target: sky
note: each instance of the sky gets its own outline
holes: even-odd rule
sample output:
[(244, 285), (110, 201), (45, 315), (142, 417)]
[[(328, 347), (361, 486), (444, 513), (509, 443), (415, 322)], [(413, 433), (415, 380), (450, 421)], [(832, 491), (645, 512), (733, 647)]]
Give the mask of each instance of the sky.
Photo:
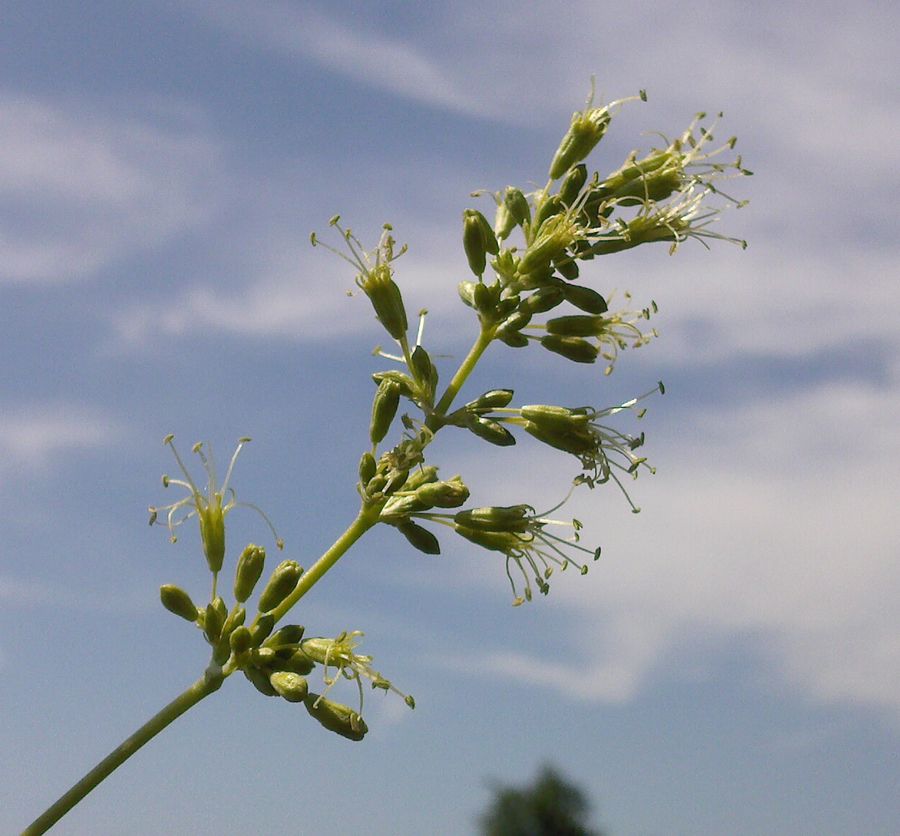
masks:
[[(417, 700), (414, 712), (392, 695), (366, 696), (367, 739), (355, 744), (323, 731), (300, 707), (262, 696), (237, 676), (136, 755), (55, 828), (60, 834), (263, 833), (472, 834), (496, 784), (523, 784), (550, 762), (592, 798), (594, 824), (617, 836), (896, 833), (900, 814), (900, 380), (896, 208), (899, 162), (898, 7), (885, 3), (454, 3), (149, 0), (134, 3), (6, 0), (0, 10), (0, 695), (0, 831), (18, 832), (101, 757), (200, 674), (209, 658), (200, 634), (159, 606), (158, 586), (177, 582), (201, 600), (209, 581), (195, 531), (170, 544), (165, 529), (147, 527), (146, 506), (168, 501), (159, 478), (176, 466), (161, 439), (172, 432), (185, 456), (196, 439), (208, 441), (222, 464), (241, 436), (252, 436), (233, 473), (238, 497), (263, 507), (286, 542), (285, 556), (308, 567), (356, 515), (356, 463), (367, 444), (373, 373), (386, 366), (371, 350), (386, 341), (347, 264), (308, 243), (336, 212), (371, 246), (385, 221), (409, 247), (395, 273), (410, 311), (428, 308), (424, 342), (447, 381), (477, 330), (455, 287), (469, 275), (461, 244), (461, 211), (491, 205), (472, 190), (542, 186), (550, 158), (595, 75), (598, 100), (649, 94), (622, 109), (589, 162), (603, 172), (617, 168), (629, 152), (682, 132), (697, 111), (724, 112), (717, 133), (734, 136), (752, 176), (729, 185), (749, 206), (723, 212), (716, 230), (749, 241), (747, 250), (722, 242), (647, 247), (592, 262), (579, 280), (603, 293), (659, 303), (658, 341), (621, 357), (612, 377), (536, 349), (491, 348), (462, 395), (513, 387), (517, 402), (611, 405), (665, 382), (666, 395), (648, 400), (646, 453), (657, 469), (629, 487), (640, 514), (611, 486), (577, 492), (567, 507), (604, 555), (587, 576), (555, 576), (549, 596), (514, 609), (501, 557), (444, 535), (439, 558), (413, 552), (394, 531), (376, 529), (348, 553), (297, 608), (310, 636), (360, 629), (376, 667)], [(464, 477), (476, 504), (553, 506), (569, 489), (574, 460), (527, 440), (504, 450), (449, 432), (435, 442), (433, 464)], [(272, 545), (269, 530), (252, 512), (229, 515), (230, 560), (249, 541)]]

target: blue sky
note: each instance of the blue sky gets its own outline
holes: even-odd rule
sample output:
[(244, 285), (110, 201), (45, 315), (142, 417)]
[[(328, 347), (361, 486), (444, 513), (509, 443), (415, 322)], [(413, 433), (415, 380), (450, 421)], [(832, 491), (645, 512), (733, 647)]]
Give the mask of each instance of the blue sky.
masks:
[[(347, 266), (307, 242), (337, 211), (369, 242), (387, 220), (410, 248), (396, 272), (410, 310), (429, 307), (426, 341), (446, 377), (474, 337), (474, 322), (454, 290), (467, 273), (459, 222), (473, 189), (539, 182), (572, 112), (583, 103), (592, 73), (608, 100), (648, 90), (649, 101), (624, 108), (591, 161), (611, 171), (654, 130), (677, 135), (697, 110), (719, 111), (755, 176), (733, 187), (751, 205), (723, 216), (720, 231), (750, 240), (749, 249), (688, 243), (673, 257), (652, 246), (606, 260), (583, 275), (590, 286), (659, 302), (658, 342), (622, 357), (612, 378), (537, 351), (492, 350), (466, 392), (511, 385), (520, 399), (607, 405), (666, 382), (644, 421), (656, 476), (636, 482), (637, 516), (612, 488), (576, 496), (571, 506), (605, 556), (587, 577), (563, 576), (547, 598), (513, 610), (501, 560), (447, 537), (439, 559), (414, 553), (391, 531), (374, 531), (305, 600), (298, 618), (315, 635), (362, 628), (377, 667), (417, 698), (416, 712), (376, 693), (365, 703), (370, 735), (358, 745), (327, 734), (287, 702), (264, 699), (238, 677), (134, 757), (57, 828), (60, 833), (472, 833), (493, 781), (525, 782), (548, 760), (590, 792), (598, 822), (615, 834), (891, 834), (900, 820), (900, 528), (900, 371), (897, 320), (898, 69), (894, 39), (900, 15), (891, 4), (783, 3), (320, 3), (214, 0), (78, 3), (7, 0), (0, 15), (0, 608), (1, 831), (17, 830), (202, 670), (207, 656), (198, 635), (159, 607), (157, 586), (177, 582), (200, 596), (208, 583), (195, 536), (170, 546), (163, 530), (146, 527), (145, 507), (165, 500), (158, 476), (173, 469), (161, 438), (208, 439), (222, 459), (241, 435), (254, 437), (235, 473), (239, 495), (266, 508), (287, 543), (286, 554), (308, 566), (355, 514), (355, 465), (366, 444), (375, 346), (384, 339)], [(533, 444), (491, 451), (454, 435), (435, 444), (435, 464), (463, 475), (478, 504), (555, 503), (572, 477), (571, 462)], [(258, 518), (235, 514), (228, 532), (233, 548), (268, 537)]]

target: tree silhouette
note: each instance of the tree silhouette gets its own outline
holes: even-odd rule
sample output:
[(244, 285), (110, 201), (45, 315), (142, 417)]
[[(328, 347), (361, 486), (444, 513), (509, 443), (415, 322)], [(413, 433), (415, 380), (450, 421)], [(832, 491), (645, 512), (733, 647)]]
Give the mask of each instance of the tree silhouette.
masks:
[(567, 782), (552, 766), (543, 766), (532, 784), (522, 789), (497, 785), (494, 789), (494, 798), (487, 812), (482, 815), (480, 822), (482, 836), (604, 836), (603, 832), (589, 828), (585, 822), (590, 810), (590, 803), (581, 789)]

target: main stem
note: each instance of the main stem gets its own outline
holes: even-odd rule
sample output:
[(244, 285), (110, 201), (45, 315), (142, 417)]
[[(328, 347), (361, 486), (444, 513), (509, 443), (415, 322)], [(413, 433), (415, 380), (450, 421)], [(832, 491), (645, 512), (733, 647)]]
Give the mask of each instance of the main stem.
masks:
[(106, 778), (144, 745), (185, 712), (218, 689), (222, 683), (222, 676), (202, 676), (112, 751), (24, 830), (22, 836), (37, 836), (44, 833), (58, 821)]

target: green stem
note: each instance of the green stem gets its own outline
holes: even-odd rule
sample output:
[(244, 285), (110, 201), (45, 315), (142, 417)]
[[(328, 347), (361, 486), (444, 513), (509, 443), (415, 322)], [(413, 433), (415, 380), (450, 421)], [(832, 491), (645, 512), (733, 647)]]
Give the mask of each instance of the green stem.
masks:
[(221, 674), (201, 677), (117, 747), (74, 785), (23, 831), (22, 836), (37, 836), (44, 833), (57, 822), (106, 778), (144, 745), (185, 712), (218, 689), (223, 681)]
[(466, 357), (462, 362), (448, 385), (446, 390), (435, 408), (434, 413), (438, 420), (434, 421), (434, 415), (425, 422), (429, 429), (436, 430), (440, 425), (439, 420), (447, 411), (484, 352), (493, 340), (495, 333), (495, 328), (482, 326), (481, 331)]
[(302, 576), (295, 590), (271, 612), (277, 623), (309, 590), (350, 548), (357, 540), (378, 522), (378, 513), (379, 509), (369, 510), (362, 508), (356, 518), (339, 538), (335, 542)]

